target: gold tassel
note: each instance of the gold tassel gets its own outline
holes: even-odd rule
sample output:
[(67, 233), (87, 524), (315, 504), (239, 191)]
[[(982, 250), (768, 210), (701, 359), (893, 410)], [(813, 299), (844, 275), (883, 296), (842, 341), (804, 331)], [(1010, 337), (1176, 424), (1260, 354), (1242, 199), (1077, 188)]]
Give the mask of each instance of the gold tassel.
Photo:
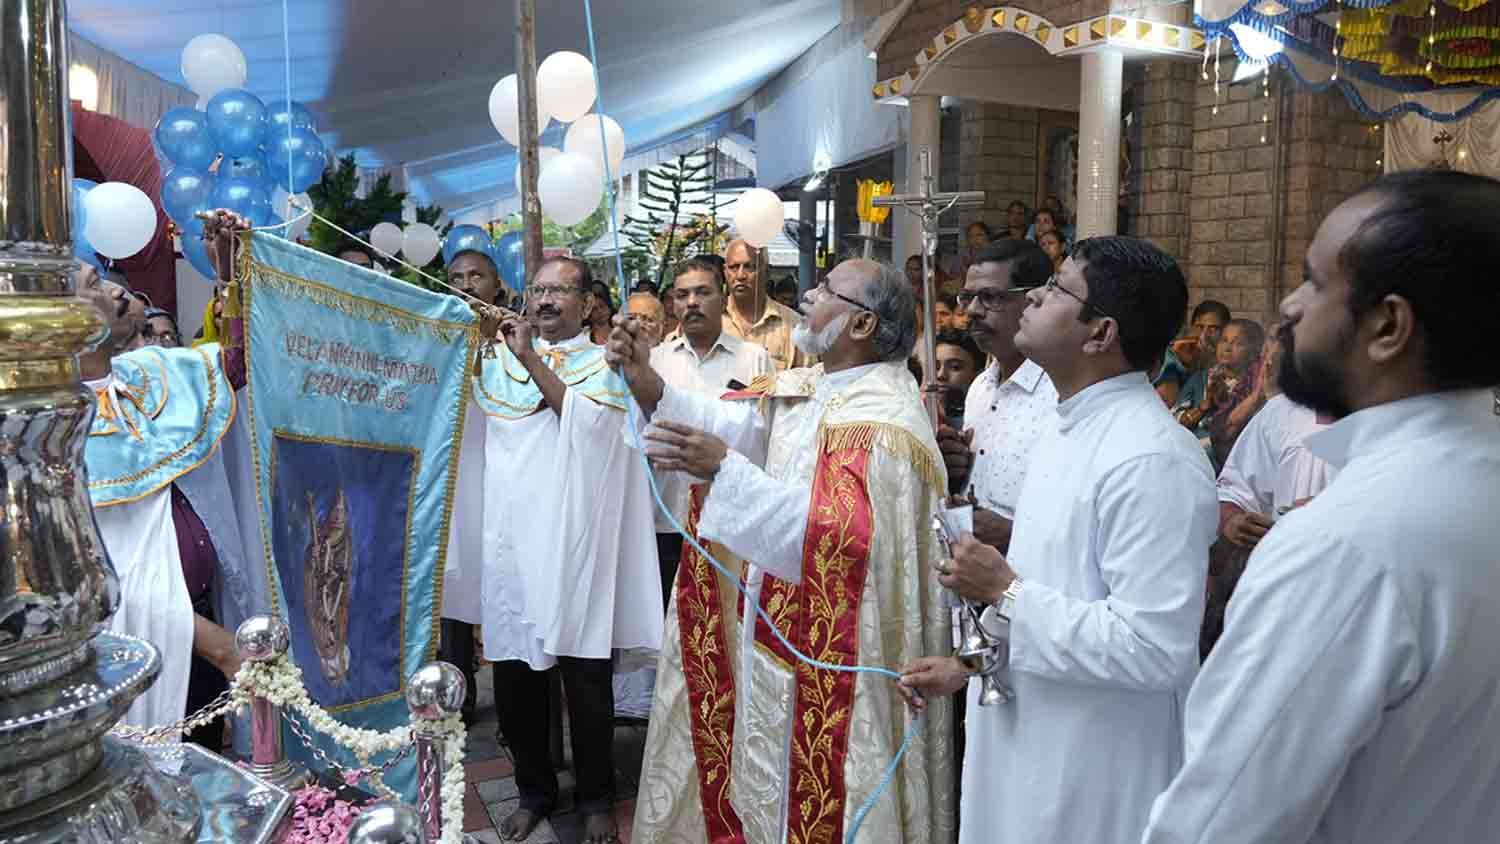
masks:
[(843, 450), (869, 451), (878, 446), (882, 451), (897, 459), (905, 462), (915, 471), (922, 482), (940, 496), (945, 495), (947, 483), (945, 469), (921, 440), (905, 428), (885, 423), (866, 423), (862, 422), (820, 427), (818, 445), (822, 454)]

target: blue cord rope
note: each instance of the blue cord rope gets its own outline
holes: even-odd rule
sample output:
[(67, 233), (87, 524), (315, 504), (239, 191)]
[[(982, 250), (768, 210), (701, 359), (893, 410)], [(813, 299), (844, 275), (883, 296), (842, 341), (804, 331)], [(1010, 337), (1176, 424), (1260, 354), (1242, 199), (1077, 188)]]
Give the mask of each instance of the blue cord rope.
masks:
[(293, 157), (291, 151), (293, 136), (291, 70), (289, 35), (289, 11), (288, 0), (282, 0), (281, 7), (283, 29), (282, 33), (284, 54), (284, 97), (287, 121), (288, 147), (288, 176), (286, 186), (288, 201), (287, 215), (283, 235), (289, 237), (291, 232), (291, 224), (295, 217), (293, 210), (295, 204), (290, 198), (293, 193)]
[[(662, 499), (655, 474), (642, 448), (641, 457), (654, 503), (670, 524), (698, 553), (731, 582), (784, 647), (797, 659), (819, 669), (838, 672), (872, 674), (898, 680), (902, 676), (897, 672), (880, 666), (838, 665), (817, 660), (800, 652), (781, 632), (769, 615), (752, 597), (736, 575), (719, 561), (682, 526)], [(602, 119), (605, 111), (594, 27), (590, 0), (583, 0), (590, 57), (596, 88), (596, 110), (604, 169), (604, 190), (607, 196), (617, 275), (617, 282), (622, 308), (627, 299), (626, 281), (621, 256), (615, 192), (606, 133)], [(879, 783), (853, 817), (845, 838), (846, 844), (852, 844), (866, 816), (889, 785), (911, 744), (920, 732), (922, 716), (918, 715), (909, 721), (902, 743), (885, 770)], [(642, 444), (635, 413), (627, 413), (633, 442)], [(630, 403), (635, 407), (633, 395)]]

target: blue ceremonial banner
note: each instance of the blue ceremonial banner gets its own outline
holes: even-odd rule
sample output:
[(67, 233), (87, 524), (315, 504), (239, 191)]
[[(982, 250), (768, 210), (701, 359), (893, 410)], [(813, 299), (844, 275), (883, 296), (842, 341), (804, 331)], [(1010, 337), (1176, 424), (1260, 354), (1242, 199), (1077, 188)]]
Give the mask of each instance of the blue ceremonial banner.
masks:
[[(312, 699), (351, 726), (385, 731), (406, 724), (405, 678), (436, 655), (443, 574), (471, 363), (478, 339), (475, 318), (467, 304), (258, 232), (236, 273), (243, 285), (250, 420), (261, 526), (274, 607), (291, 629), (291, 653)], [(385, 776), (386, 783), (414, 800), (412, 761), (409, 757)], [(295, 735), (285, 736), (288, 754), (321, 768)], [(355, 758), (324, 738), (319, 748), (341, 764), (354, 766)]]

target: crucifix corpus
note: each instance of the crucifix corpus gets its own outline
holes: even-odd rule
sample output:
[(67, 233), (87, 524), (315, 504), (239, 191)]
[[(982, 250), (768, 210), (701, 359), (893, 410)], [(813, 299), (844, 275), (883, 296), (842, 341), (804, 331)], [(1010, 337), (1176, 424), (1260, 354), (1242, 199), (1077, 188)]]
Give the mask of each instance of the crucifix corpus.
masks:
[(938, 242), (940, 215), (952, 208), (969, 209), (983, 207), (986, 196), (984, 191), (935, 192), (935, 178), (931, 175), (930, 149), (925, 147), (920, 151), (921, 179), (921, 192), (875, 197), (872, 202), (876, 207), (895, 207), (918, 216), (921, 221), (922, 234), (923, 300), (921, 304), (923, 321), (922, 356), (924, 401), (935, 428), (942, 419), (936, 388), (935, 341), (935, 270), (933, 262)]

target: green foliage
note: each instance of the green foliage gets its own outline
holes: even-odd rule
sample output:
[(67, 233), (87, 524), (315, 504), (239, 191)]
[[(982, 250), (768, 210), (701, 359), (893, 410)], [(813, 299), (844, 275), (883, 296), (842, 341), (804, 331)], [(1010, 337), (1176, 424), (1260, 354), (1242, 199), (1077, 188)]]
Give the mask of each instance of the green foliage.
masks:
[[(381, 174), (364, 198), (357, 197), (358, 173), (354, 156), (350, 154), (339, 159), (337, 166), (325, 171), (321, 181), (307, 189), (318, 216), (331, 221), (347, 231), (366, 239), (370, 229), (379, 222), (388, 221), (400, 224), (402, 209), (408, 193), (391, 190), (391, 173)], [(350, 243), (349, 239), (315, 216), (308, 230), (307, 239), (311, 247), (328, 254), (335, 254)], [(413, 271), (399, 266), (392, 276), (427, 289), (442, 289)], [(441, 206), (418, 206), (416, 211), (417, 221), (436, 226), (442, 215)], [(444, 278), (444, 262), (440, 252), (424, 269), (429, 274), (439, 278)], [(451, 222), (439, 229), (439, 236), (446, 236), (453, 226)]]
[[(622, 235), (631, 243), (622, 256), (629, 278), (653, 272), (657, 289), (663, 288), (669, 268), (683, 258), (718, 251), (727, 227), (717, 221), (711, 157), (700, 153), (680, 156), (657, 167), (641, 172), (639, 207), (645, 216), (627, 216), (622, 225)], [(695, 205), (709, 205), (708, 214), (691, 214), (685, 209)]]

